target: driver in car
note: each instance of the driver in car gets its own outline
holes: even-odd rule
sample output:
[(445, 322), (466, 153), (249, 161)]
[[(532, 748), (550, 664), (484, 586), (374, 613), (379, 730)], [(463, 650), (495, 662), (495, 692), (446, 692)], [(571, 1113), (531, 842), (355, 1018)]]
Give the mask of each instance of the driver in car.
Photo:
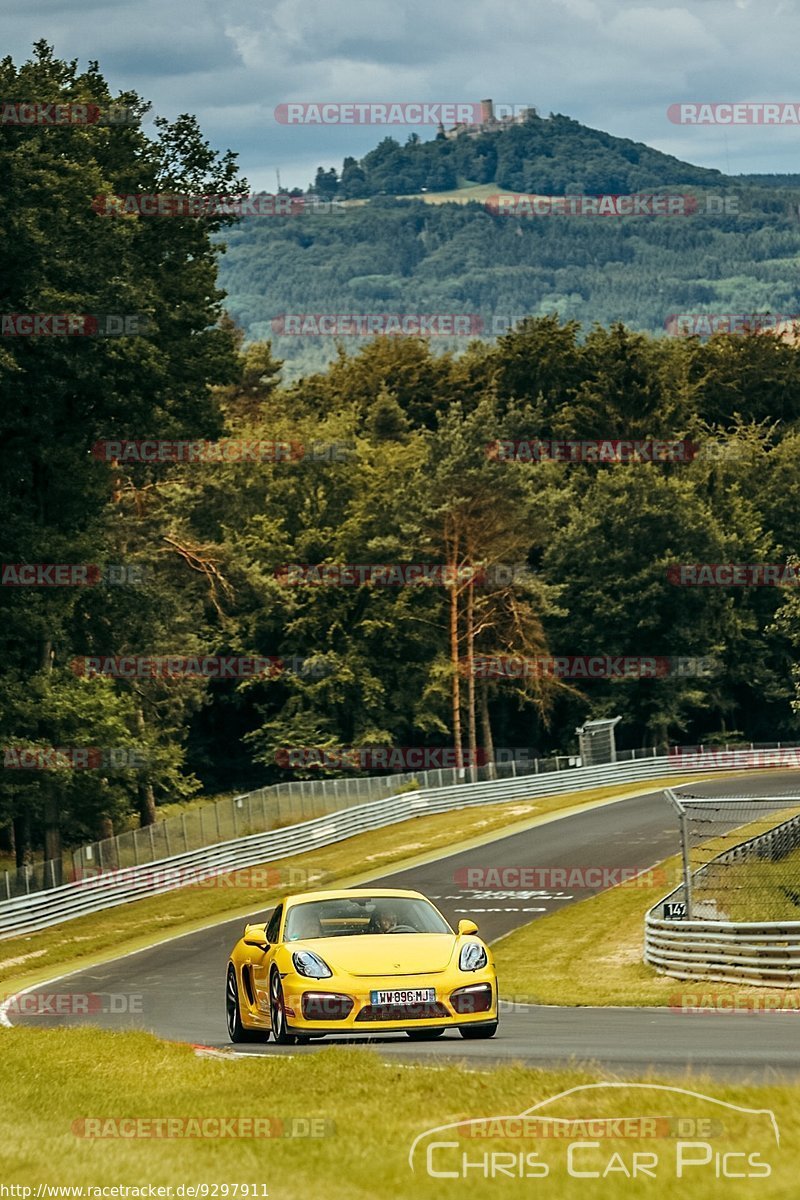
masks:
[(370, 932), (379, 933), (390, 933), (397, 927), (398, 923), (397, 914), (392, 910), (376, 910), (372, 915), (369, 928)]

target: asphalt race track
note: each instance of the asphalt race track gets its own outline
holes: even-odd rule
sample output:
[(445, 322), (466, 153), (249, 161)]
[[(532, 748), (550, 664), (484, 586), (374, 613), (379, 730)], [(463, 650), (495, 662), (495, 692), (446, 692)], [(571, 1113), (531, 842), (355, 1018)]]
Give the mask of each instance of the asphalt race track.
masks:
[[(404, 1035), (352, 1040), (330, 1038), (301, 1047), (277, 1047), (271, 1043), (236, 1048), (247, 1055), (316, 1053), (320, 1047), (338, 1046), (342, 1053), (355, 1053), (364, 1045), (378, 1046), (383, 1054), (411, 1059), (447, 1058), (552, 1065), (568, 1061), (593, 1062), (630, 1077), (651, 1067), (663, 1072), (689, 1069), (722, 1077), (755, 1079), (800, 1075), (800, 1015), (679, 1014), (666, 1009), (585, 1008), (515, 1005), (503, 1013), (496, 1038), (466, 1043), (455, 1031), (432, 1043), (411, 1043)], [(656, 792), (560, 820), (404, 871), (385, 876), (374, 884), (415, 888), (430, 896), (453, 923), (467, 915), (477, 922), (487, 941), (590, 894), (594, 889), (553, 888), (533, 896), (528, 892), (462, 890), (464, 868), (519, 867), (646, 868), (678, 850), (677, 818), (662, 792)], [(223, 1000), (226, 959), (244, 924), (237, 919), (62, 978), (57, 986), (37, 987), (38, 992), (102, 994), (105, 1010), (87, 1015), (11, 1017), (12, 1022), (49, 1027), (62, 1024), (94, 1023), (110, 1029), (146, 1028), (167, 1039), (228, 1048)], [(800, 774), (780, 771), (694, 785), (693, 794), (798, 794)]]

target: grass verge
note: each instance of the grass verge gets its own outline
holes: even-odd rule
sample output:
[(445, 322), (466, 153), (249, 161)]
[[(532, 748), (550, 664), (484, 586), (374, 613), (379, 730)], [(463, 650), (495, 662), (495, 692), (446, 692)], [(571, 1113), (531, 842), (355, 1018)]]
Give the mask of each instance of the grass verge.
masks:
[[(459, 1136), (452, 1131), (426, 1138), (416, 1150), (413, 1173), (408, 1156), (415, 1138), (440, 1125), (521, 1113), (567, 1090), (610, 1078), (586, 1067), (546, 1070), (517, 1066), (459, 1072), (455, 1066), (389, 1063), (370, 1050), (327, 1049), (309, 1056), (200, 1057), (188, 1046), (165, 1043), (145, 1033), (111, 1033), (88, 1029), (45, 1031), (15, 1029), (2, 1033), (4, 1076), (15, 1083), (0, 1094), (0, 1119), (5, 1135), (0, 1157), (3, 1184), (35, 1188), (39, 1184), (61, 1187), (156, 1186), (164, 1187), (228, 1185), (216, 1195), (240, 1198), (247, 1183), (250, 1197), (268, 1194), (271, 1200), (359, 1200), (491, 1196), (592, 1200), (669, 1194), (681, 1145), (678, 1121), (712, 1120), (716, 1125), (705, 1139), (711, 1160), (688, 1169), (673, 1187), (697, 1200), (725, 1195), (727, 1200), (795, 1198), (800, 1091), (797, 1086), (722, 1084), (697, 1077), (665, 1081), (672, 1089), (685, 1088), (702, 1096), (628, 1087), (577, 1093), (548, 1106), (544, 1114), (573, 1119), (659, 1116), (659, 1132), (647, 1138), (609, 1137), (587, 1141), (585, 1129), (567, 1137), (502, 1137), (461, 1137), (454, 1148), (435, 1150), (430, 1159), (434, 1171), (463, 1170), (461, 1155), (480, 1165), (503, 1151), (506, 1175), (487, 1176), (479, 1165), (459, 1178), (433, 1178), (426, 1169), (426, 1147), (434, 1140), (454, 1142)], [(747, 1152), (770, 1165), (770, 1178), (718, 1178), (714, 1153), (735, 1152), (731, 1171), (750, 1172)], [(318, 1137), (281, 1136), (271, 1123), (269, 1140), (237, 1135), (252, 1118), (281, 1120), (284, 1130), (304, 1131), (313, 1119)], [(648, 1154), (655, 1177), (628, 1178), (634, 1151)], [(548, 1168), (548, 1177), (519, 1178), (519, 1155)], [(749, 1110), (773, 1110), (780, 1134), (778, 1147), (771, 1118), (717, 1106), (711, 1098)], [(572, 1169), (598, 1173), (595, 1178), (569, 1176), (567, 1143), (580, 1141)], [(156, 1118), (179, 1120), (171, 1136), (154, 1136)], [(219, 1138), (215, 1124), (200, 1125), (203, 1119), (239, 1119)], [(696, 1160), (706, 1157), (693, 1137), (694, 1150), (680, 1150)]]
[(635, 785), (616, 785), (563, 795), (467, 808), (440, 814), (415, 817), (405, 822), (355, 836), (319, 850), (268, 863), (265, 868), (276, 881), (274, 886), (253, 886), (256, 868), (216, 877), (202, 885), (191, 886), (68, 921), (37, 933), (0, 940), (0, 985), (6, 994), (74, 969), (100, 962), (215, 922), (259, 912), (288, 891), (304, 891), (303, 879), (316, 872), (329, 884), (354, 881), (356, 871), (378, 875), (390, 868), (399, 869), (440, 851), (454, 853), (473, 842), (513, 833), (563, 811), (656, 790), (680, 781), (663, 779)]

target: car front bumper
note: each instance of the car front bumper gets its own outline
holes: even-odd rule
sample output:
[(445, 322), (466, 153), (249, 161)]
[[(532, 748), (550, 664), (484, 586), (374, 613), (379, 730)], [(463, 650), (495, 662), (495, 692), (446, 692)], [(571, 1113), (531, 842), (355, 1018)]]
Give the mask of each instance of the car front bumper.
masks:
[[(291, 972), (282, 979), (287, 1026), (292, 1033), (366, 1035), (423, 1030), (457, 1028), (469, 1025), (488, 1025), (496, 1022), (498, 997), (496, 978), (493, 971), (485, 969), (469, 974), (463, 972), (409, 977), (349, 978), (335, 977), (323, 980), (306, 979)], [(421, 1002), (415, 1005), (373, 1005), (371, 992), (429, 988), (435, 992), (435, 1000)], [(338, 1015), (345, 1007), (336, 997), (347, 997), (353, 1004), (345, 1016)], [(453, 995), (460, 992), (464, 999), (459, 1000)]]

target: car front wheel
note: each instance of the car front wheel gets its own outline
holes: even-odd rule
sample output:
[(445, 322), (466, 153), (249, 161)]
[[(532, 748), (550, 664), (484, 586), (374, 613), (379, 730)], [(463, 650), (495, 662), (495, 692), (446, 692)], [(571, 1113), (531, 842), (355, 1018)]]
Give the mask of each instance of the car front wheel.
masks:
[(288, 1032), (287, 1028), (284, 999), (279, 975), (276, 970), (272, 975), (270, 987), (270, 1013), (272, 1033), (276, 1043), (282, 1045), (293, 1045), (296, 1041), (296, 1036)]

